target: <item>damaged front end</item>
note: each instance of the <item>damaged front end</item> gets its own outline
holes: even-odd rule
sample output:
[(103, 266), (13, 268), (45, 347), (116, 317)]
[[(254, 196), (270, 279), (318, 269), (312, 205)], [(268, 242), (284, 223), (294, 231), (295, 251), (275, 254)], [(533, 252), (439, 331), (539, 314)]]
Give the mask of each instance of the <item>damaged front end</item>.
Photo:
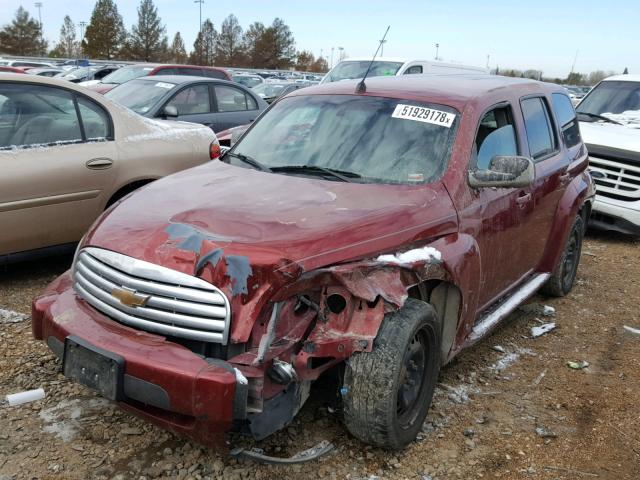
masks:
[[(401, 307), (412, 289), (427, 279), (444, 279), (448, 276), (439, 258), (433, 256), (403, 257), (389, 256), (321, 268), (306, 273), (296, 262), (274, 261), (267, 251), (251, 259), (221, 245), (221, 241), (185, 224), (170, 224), (164, 231), (162, 245), (154, 250), (158, 263), (144, 261), (106, 249), (84, 244), (76, 256), (72, 270), (53, 283), (33, 305), (33, 326), (35, 338), (43, 339), (62, 360), (64, 374), (99, 391), (125, 408), (161, 426), (211, 446), (223, 446), (224, 431), (237, 430), (261, 440), (290, 423), (309, 396), (312, 381), (358, 352), (369, 352), (386, 313)], [(116, 373), (107, 372), (116, 363)]]

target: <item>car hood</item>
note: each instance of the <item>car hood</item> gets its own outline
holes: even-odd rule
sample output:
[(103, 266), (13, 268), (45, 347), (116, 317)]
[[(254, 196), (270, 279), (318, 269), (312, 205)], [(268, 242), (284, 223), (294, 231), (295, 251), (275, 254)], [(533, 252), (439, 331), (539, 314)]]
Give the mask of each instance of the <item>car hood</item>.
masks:
[(631, 151), (640, 152), (640, 129), (631, 127), (630, 125), (618, 125), (610, 123), (598, 122), (580, 122), (580, 130), (584, 143), (588, 146), (593, 145)]
[(223, 258), (244, 263), (263, 283), (278, 270), (294, 278), (303, 272), (332, 264), (395, 252), (457, 230), (457, 217), (449, 195), (440, 182), (427, 185), (390, 185), (346, 183), (304, 177), (268, 173), (217, 162), (212, 162), (159, 180), (137, 191), (104, 214), (90, 230), (83, 244), (109, 249), (193, 275), (199, 273), (208, 262), (215, 268)]

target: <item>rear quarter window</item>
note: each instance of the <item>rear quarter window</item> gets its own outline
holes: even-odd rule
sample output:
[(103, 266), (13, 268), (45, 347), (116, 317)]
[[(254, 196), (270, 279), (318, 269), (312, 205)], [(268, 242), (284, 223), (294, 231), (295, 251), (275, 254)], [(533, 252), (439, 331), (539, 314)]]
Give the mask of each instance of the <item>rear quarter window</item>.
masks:
[(553, 109), (565, 143), (568, 149), (577, 145), (581, 142), (579, 126), (574, 108), (568, 96), (561, 93), (553, 93), (552, 96)]

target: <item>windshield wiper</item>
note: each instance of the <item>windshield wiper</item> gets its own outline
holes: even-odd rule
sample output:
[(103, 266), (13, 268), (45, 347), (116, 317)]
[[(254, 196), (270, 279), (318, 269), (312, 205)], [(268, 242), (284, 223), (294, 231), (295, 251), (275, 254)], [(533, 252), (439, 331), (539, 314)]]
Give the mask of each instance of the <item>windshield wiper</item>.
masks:
[(584, 112), (578, 111), (576, 113), (579, 115), (583, 115), (588, 116), (588, 117), (602, 120), (619, 125), (623, 125), (623, 124), (610, 118), (601, 115), (588, 112)]
[(247, 164), (261, 171), (267, 172), (271, 172), (272, 170), (251, 157), (244, 154), (232, 152), (228, 151), (225, 155), (226, 156), (237, 158)]
[(344, 182), (352, 182), (354, 178), (363, 178), (359, 173), (344, 171), (330, 168), (313, 165), (284, 165), (282, 166), (271, 167), (271, 172), (296, 172), (305, 173), (313, 175), (329, 175)]

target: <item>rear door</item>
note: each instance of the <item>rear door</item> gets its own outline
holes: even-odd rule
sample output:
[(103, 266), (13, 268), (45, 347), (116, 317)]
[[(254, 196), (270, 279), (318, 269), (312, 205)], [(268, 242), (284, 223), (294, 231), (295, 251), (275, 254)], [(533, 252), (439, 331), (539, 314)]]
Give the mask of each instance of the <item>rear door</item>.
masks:
[(555, 118), (550, 107), (550, 99), (544, 95), (528, 96), (520, 99), (520, 106), (526, 132), (529, 154), (535, 164), (536, 176), (532, 191), (531, 201), (522, 205), (522, 219), (525, 230), (529, 232), (521, 256), (523, 262), (531, 269), (537, 268), (544, 253), (555, 216), (558, 204), (572, 178), (568, 169), (570, 162), (569, 154), (558, 134)]
[(2, 132), (0, 136), (0, 164), (2, 168), (0, 185), (0, 255), (77, 241), (101, 212), (105, 202), (105, 188), (109, 192), (114, 180), (113, 164), (116, 160), (112, 121), (107, 111), (92, 100), (67, 89), (23, 82), (0, 82), (0, 123)]
[(255, 120), (260, 112), (258, 105), (254, 98), (241, 89), (230, 85), (216, 84), (214, 87), (216, 111), (215, 119), (213, 129), (215, 133), (224, 130), (237, 126), (248, 124)]

